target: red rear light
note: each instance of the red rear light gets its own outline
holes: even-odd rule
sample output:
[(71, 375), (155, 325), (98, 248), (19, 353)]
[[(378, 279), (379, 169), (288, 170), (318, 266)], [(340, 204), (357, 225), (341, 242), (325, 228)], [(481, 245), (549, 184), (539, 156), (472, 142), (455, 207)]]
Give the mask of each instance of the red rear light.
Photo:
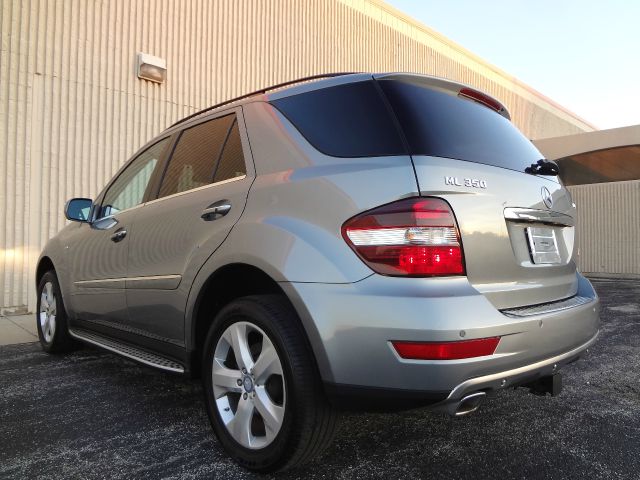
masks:
[(460, 90), (458, 94), (459, 96), (467, 98), (482, 104), (500, 113), (505, 109), (499, 102), (487, 95), (483, 93), (473, 89), (464, 87)]
[(463, 359), (483, 356), (492, 355), (496, 349), (501, 337), (486, 338), (461, 341), (434, 343), (436, 342), (407, 342), (393, 341), (392, 344), (400, 357), (405, 359), (426, 360), (448, 360)]
[(464, 262), (459, 232), (454, 216), (447, 202), (439, 198), (423, 197), (398, 201), (363, 213), (345, 222), (342, 229), (344, 239), (365, 263), (376, 272), (384, 275), (407, 276), (441, 276), (465, 274)]

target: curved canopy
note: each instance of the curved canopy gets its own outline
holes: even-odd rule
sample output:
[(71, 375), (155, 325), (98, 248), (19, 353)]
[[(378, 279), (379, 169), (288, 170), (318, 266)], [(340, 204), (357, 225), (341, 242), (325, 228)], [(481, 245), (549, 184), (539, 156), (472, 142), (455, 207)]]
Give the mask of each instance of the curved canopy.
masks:
[(565, 185), (575, 185), (633, 180), (640, 179), (640, 125), (583, 133), (566, 136), (537, 140), (533, 142), (546, 158), (557, 161), (560, 167), (560, 175)]

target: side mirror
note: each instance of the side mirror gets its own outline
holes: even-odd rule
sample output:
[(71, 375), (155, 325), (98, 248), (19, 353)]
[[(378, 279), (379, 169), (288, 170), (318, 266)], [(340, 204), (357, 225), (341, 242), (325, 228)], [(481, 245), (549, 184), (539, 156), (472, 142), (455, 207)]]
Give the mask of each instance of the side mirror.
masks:
[(92, 200), (85, 198), (73, 198), (66, 203), (64, 211), (65, 217), (69, 220), (79, 222), (86, 222), (89, 220), (89, 216), (92, 205)]

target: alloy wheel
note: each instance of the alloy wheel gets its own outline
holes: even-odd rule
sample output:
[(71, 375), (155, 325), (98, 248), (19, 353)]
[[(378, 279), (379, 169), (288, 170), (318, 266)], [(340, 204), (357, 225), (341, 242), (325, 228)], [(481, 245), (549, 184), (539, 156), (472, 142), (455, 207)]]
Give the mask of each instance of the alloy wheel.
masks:
[(39, 315), (39, 320), (41, 329), (45, 342), (51, 343), (55, 334), (56, 324), (56, 298), (53, 290), (53, 286), (52, 282), (46, 282), (42, 290), (40, 302)]
[(262, 329), (250, 322), (242, 321), (231, 324), (218, 339), (213, 359), (212, 372), (212, 384), (217, 410), (228, 432), (243, 447), (251, 449), (261, 449), (272, 443), (283, 425), (286, 402), (286, 393), (282, 363), (273, 343)]

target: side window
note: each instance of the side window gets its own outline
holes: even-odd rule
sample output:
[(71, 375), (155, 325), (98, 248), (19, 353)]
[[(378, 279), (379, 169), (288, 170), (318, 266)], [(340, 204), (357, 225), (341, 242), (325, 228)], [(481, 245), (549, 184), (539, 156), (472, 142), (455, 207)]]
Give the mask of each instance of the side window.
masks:
[(363, 157), (397, 155), (405, 155), (406, 151), (393, 118), (374, 82), (370, 80), (324, 88), (279, 99), (271, 102), (300, 132), (314, 148), (327, 155), (338, 157)]
[(239, 130), (236, 119), (232, 126), (225, 144), (224, 149), (215, 173), (214, 182), (218, 182), (245, 175), (246, 169), (242, 148), (241, 139)]
[(234, 123), (235, 115), (227, 115), (197, 125), (182, 132), (165, 173), (159, 192), (158, 198), (189, 190), (212, 183), (214, 178), (215, 169), (230, 128)]
[(123, 210), (133, 207), (141, 203), (155, 167), (157, 164), (169, 142), (169, 136), (150, 147), (138, 156), (119, 176), (107, 191), (103, 200), (99, 218), (111, 215)]

